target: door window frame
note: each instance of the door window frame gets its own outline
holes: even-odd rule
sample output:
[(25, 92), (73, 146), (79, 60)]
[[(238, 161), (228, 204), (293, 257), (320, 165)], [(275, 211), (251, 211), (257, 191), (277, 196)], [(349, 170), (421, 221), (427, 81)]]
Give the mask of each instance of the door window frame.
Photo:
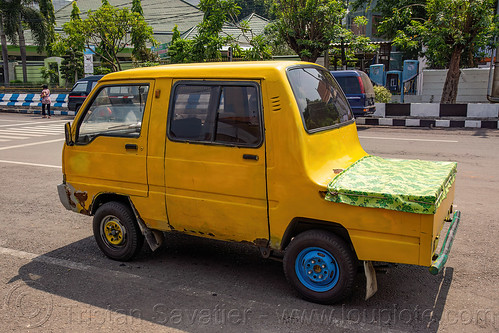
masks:
[[(93, 142), (96, 138), (101, 137), (109, 137), (131, 139), (138, 139), (143, 136), (144, 128), (144, 121), (148, 108), (153, 98), (152, 93), (152, 89), (151, 87), (155, 86), (150, 82), (137, 82), (127, 83), (123, 82), (121, 83), (117, 83), (101, 85), (96, 92), (92, 94), (91, 99), (86, 105), (85, 109), (81, 112), (76, 125), (75, 138), (75, 145), (84, 146), (89, 144)], [(80, 129), (83, 122), (87, 114), (89, 109), (93, 104), (103, 89), (115, 87), (124, 87), (124, 86), (128, 87), (135, 86), (147, 86), (148, 88), (147, 98), (144, 106), (139, 136), (135, 137), (131, 136), (124, 136), (107, 134), (99, 134), (95, 136), (87, 142), (78, 142), (78, 138), (80, 134)]]
[[(264, 142), (264, 125), (261, 86), (258, 81), (224, 81), (218, 80), (214, 81), (187, 80), (180, 80), (173, 83), (170, 96), (168, 112), (167, 135), (168, 139), (173, 142), (181, 142), (195, 144), (237, 147), (248, 148), (258, 148), (262, 146)], [(171, 127), (174, 116), (176, 94), (178, 86), (203, 86), (218, 87), (218, 96), (210, 96), (207, 118), (216, 127), (215, 119), (219, 108), (221, 93), (223, 87), (254, 87), (256, 90), (258, 122), (260, 138), (259, 142), (255, 143), (235, 143), (219, 141), (214, 138), (211, 140), (194, 140), (174, 137), (171, 132)], [(217, 101), (217, 103), (213, 103), (213, 101)]]

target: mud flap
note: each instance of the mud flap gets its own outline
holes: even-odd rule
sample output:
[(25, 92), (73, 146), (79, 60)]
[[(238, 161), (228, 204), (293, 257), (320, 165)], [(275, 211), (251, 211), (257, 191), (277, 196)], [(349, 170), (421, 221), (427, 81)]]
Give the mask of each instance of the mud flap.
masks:
[(152, 230), (148, 228), (140, 217), (132, 202), (129, 197), (130, 205), (134, 214), (136, 218), (137, 223), (148, 244), (152, 251), (157, 250), (162, 244), (164, 240), (164, 236), (163, 233), (157, 230)]
[(364, 268), (366, 279), (366, 293), (365, 300), (366, 300), (373, 296), (377, 291), (377, 286), (376, 273), (371, 261), (363, 261)]

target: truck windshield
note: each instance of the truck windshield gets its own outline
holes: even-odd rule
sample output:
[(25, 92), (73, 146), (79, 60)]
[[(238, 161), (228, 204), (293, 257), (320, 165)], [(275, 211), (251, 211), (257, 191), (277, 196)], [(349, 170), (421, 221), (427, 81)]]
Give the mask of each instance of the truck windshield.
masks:
[(309, 132), (317, 132), (340, 124), (352, 120), (353, 116), (349, 105), (341, 89), (328, 71), (315, 67), (298, 67), (292, 68), (288, 71), (288, 77), (304, 122), (305, 129)]

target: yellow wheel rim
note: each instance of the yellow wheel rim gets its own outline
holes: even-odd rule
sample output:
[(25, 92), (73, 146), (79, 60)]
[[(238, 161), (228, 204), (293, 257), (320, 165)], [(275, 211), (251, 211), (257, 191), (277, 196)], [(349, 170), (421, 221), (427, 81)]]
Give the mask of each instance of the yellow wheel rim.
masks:
[(123, 241), (124, 230), (120, 223), (114, 220), (108, 220), (104, 225), (104, 234), (106, 239), (110, 244), (115, 245), (120, 245)]

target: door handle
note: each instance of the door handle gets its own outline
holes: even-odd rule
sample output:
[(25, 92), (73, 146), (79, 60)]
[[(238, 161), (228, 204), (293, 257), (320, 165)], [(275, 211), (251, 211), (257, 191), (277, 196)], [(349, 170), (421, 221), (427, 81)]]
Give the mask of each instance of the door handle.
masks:
[(125, 144), (125, 149), (128, 149), (126, 150), (130, 149), (137, 150), (138, 148), (139, 147), (135, 144)]
[(259, 158), (258, 155), (248, 154), (244, 154), (243, 157), (243, 159), (253, 160), (258, 161)]

